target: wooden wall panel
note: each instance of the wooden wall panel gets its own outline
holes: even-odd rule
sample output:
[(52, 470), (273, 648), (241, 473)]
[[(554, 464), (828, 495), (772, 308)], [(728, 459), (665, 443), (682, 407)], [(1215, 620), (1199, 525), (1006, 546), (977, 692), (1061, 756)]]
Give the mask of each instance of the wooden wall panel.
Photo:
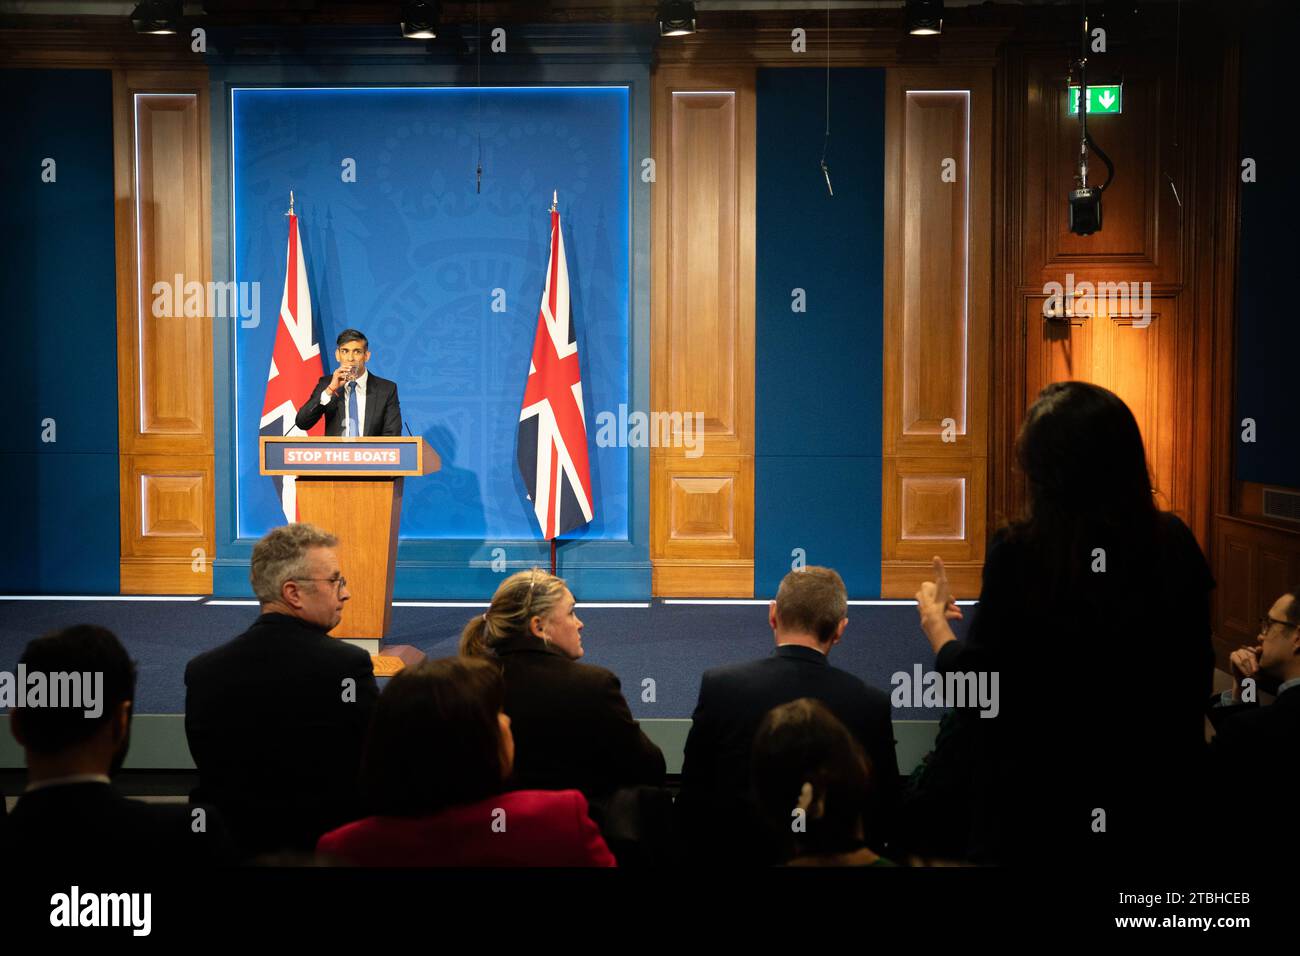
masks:
[[(1008, 240), (1018, 245), (1019, 279), (1013, 297), (1021, 344), (1001, 339), (1012, 374), (1000, 376), (1010, 390), (1023, 380), (1019, 395), (1002, 397), (1014, 407), (1001, 418), (998, 457), (1004, 469), (1014, 461), (1013, 438), (1024, 413), (1047, 383), (1066, 380), (1092, 381), (1117, 393), (1135, 414), (1144, 437), (1155, 495), (1160, 506), (1176, 513), (1195, 529), (1205, 523), (1193, 504), (1199, 464), (1192, 448), (1198, 394), (1208, 394), (1208, 374), (1198, 370), (1198, 331), (1190, 321), (1192, 309), (1183, 307), (1183, 222), (1170, 180), (1186, 195), (1190, 188), (1186, 151), (1171, 147), (1178, 139), (1170, 99), (1175, 80), (1172, 57), (1111, 52), (1094, 82), (1104, 82), (1113, 74), (1123, 76), (1123, 114), (1091, 117), (1090, 133), (1116, 164), (1117, 175), (1103, 197), (1103, 229), (1087, 237), (1069, 233), (1066, 197), (1072, 187), (1079, 132), (1077, 118), (1066, 114), (1066, 85), (1057, 56), (1030, 53), (1012, 67), (1012, 140), (1020, 146), (1011, 163), (1010, 222), (1022, 225)], [(1046, 319), (1042, 310), (1050, 282), (1077, 293), (1088, 283), (1097, 291), (1122, 282), (1117, 302), (1076, 298), (1067, 303), (1067, 319)], [(999, 486), (997, 507), (1003, 518), (1019, 510), (1019, 494), (1010, 502), (1005, 482)], [(1105, 180), (1105, 168), (1093, 154), (1088, 182), (1096, 186)], [(1144, 300), (1150, 310), (1150, 322), (1133, 319)], [(1018, 349), (1024, 364), (1015, 370)]]
[(1300, 581), (1300, 529), (1279, 527), (1254, 520), (1220, 515), (1215, 522), (1216, 577), (1218, 582), (1218, 595), (1215, 628), (1215, 647), (1220, 667), (1227, 669), (1227, 656), (1237, 647), (1254, 643), (1259, 627), (1259, 621), (1276, 599)]
[[(939, 435), (944, 418), (953, 417), (958, 434), (965, 432), (968, 409), (966, 367), (969, 201), (969, 92), (919, 90), (906, 92), (901, 134), (904, 163), (904, 295), (901, 303), (904, 362), (902, 432), (907, 435)], [(954, 163), (952, 183), (942, 181), (943, 163)], [(946, 374), (931, 374), (936, 367)]]
[(203, 388), (205, 344), (210, 335), (209, 324), (180, 317), (176, 321), (156, 320), (152, 314), (153, 282), (162, 281), (173, 287), (173, 309), (180, 313), (187, 302), (175, 302), (175, 276), (205, 281), (208, 273), (204, 252), (207, 245), (202, 228), (207, 220), (196, 207), (196, 200), (203, 195), (199, 154), (199, 109), (197, 95), (154, 95), (137, 95), (135, 103), (135, 124), (137, 137), (136, 208), (139, 234), (141, 315), (138, 331), (140, 431), (147, 434), (203, 435), (205, 414), (211, 403)]
[(1103, 302), (1093, 314), (1075, 314), (1065, 319), (1044, 320), (1042, 296), (1024, 296), (1023, 302), (1026, 337), (1026, 408), (1045, 384), (1057, 381), (1087, 381), (1102, 385), (1118, 394), (1134, 414), (1144, 439), (1153, 488), (1160, 508), (1177, 512), (1190, 524), (1188, 447), (1191, 419), (1181, 412), (1191, 383), (1185, 369), (1191, 362), (1192, 336), (1185, 323), (1179, 323), (1176, 297), (1153, 297), (1148, 318), (1139, 320), (1128, 314), (1109, 316)]
[[(1026, 410), (1046, 383), (1070, 379), (1096, 382), (1119, 393), (1141, 422), (1159, 503), (1184, 518), (1208, 552), (1210, 546), (1212, 410), (1224, 385), (1214, 364), (1231, 337), (1231, 279), (1220, 274), (1225, 244), (1236, 248), (1231, 224), (1217, 210), (1234, 190), (1231, 164), (1222, 161), (1235, 137), (1235, 105), (1224, 101), (1235, 87), (1222, 37), (1189, 36), (1180, 78), (1172, 42), (1111, 49), (1089, 76), (1097, 84), (1123, 79), (1123, 114), (1090, 117), (1089, 132), (1116, 164), (1116, 176), (1103, 197), (1103, 229), (1087, 237), (1069, 233), (1066, 197), (1074, 182), (1079, 126), (1067, 112), (1066, 80), (1058, 54), (1013, 48), (1007, 56), (1004, 184), (1007, 200), (998, 246), (1006, 264), (996, 322), (998, 397), (993, 450), (997, 476), (991, 506), (1001, 519), (1016, 515), (1023, 505), (1023, 484), (1011, 475), (1015, 436)], [(1048, 282), (1077, 288), (1084, 283), (1147, 283), (1153, 319), (1150, 327), (1113, 317), (1105, 324), (1085, 315), (1063, 322), (1044, 322), (1041, 307)], [(1099, 185), (1107, 174), (1095, 152), (1089, 164), (1089, 184)], [(1187, 57), (1210, 55), (1199, 68), (1189, 68)]]
[(145, 538), (185, 536), (202, 536), (205, 530), (202, 524), (203, 512), (203, 497), (206, 476), (200, 470), (190, 474), (178, 474), (173, 471), (167, 474), (142, 474), (140, 487), (141, 510), (140, 534)]
[[(116, 71), (114, 79), (116, 228), (118, 284), (118, 389), (121, 490), (121, 585), (124, 593), (210, 593), (215, 546), (212, 369), (212, 324), (206, 292), (210, 276), (210, 210), (207, 74)], [(190, 299), (185, 285), (198, 282), (202, 303)], [(154, 289), (159, 281), (169, 286), (170, 302)]]
[(911, 597), (929, 573), (931, 556), (941, 555), (961, 596), (977, 595), (984, 551), (988, 417), (988, 342), (990, 310), (992, 77), (988, 69), (889, 69), (886, 88), (885, 309), (882, 495), (882, 597)]
[(748, 597), (753, 589), (754, 429), (754, 350), (755, 98), (753, 69), (703, 71), (688, 67), (666, 67), (656, 71), (652, 104), (656, 177), (653, 194), (651, 409), (704, 415), (702, 455), (688, 459), (684, 448), (651, 447), (651, 551), (654, 595)]
[(704, 412), (706, 434), (710, 440), (738, 440), (737, 392), (738, 274), (740, 244), (753, 239), (737, 234), (739, 176), (737, 94), (733, 90), (710, 92), (675, 91), (670, 94), (669, 195), (670, 236), (668, 249), (670, 302), (666, 314), (668, 343), (667, 366), (667, 395), (674, 403), (669, 408)]
[(901, 536), (903, 540), (964, 540), (966, 536), (966, 481), (965, 476), (941, 477), (931, 475), (923, 477), (901, 477)]
[[(1243, 528), (1262, 520), (1232, 523), (1242, 512), (1232, 492), (1235, 283), (1237, 248), (1239, 38), (1241, 21), (1230, 17), (1183, 23), (1180, 64), (1174, 35), (1113, 48), (1089, 67), (1092, 82), (1124, 81), (1124, 113), (1093, 118), (1088, 125), (1096, 141), (1116, 161), (1116, 178), (1104, 195), (1103, 230), (1088, 237), (1073, 236), (1067, 230), (1066, 203), (1078, 134), (1077, 118), (1068, 117), (1061, 55), (1045, 47), (1010, 47), (1006, 50), (999, 141), (1005, 145), (1000, 186), (1007, 198), (997, 228), (997, 251), (1003, 263), (996, 292), (994, 373), (999, 382), (994, 413), (992, 512), (1000, 523), (1024, 507), (1023, 479), (1013, 470), (1015, 437), (1026, 410), (1044, 384), (1070, 378), (1096, 382), (1117, 391), (1133, 409), (1144, 435), (1157, 503), (1182, 517), (1201, 541), (1216, 575), (1216, 642), (1221, 650), (1251, 638), (1263, 558)], [(1066, 322), (1044, 322), (1041, 309), (1046, 282), (1150, 282), (1152, 323), (1145, 328), (1130, 321), (1081, 316)], [(1106, 172), (1096, 160), (1090, 166), (1090, 183), (1099, 185)]]
[[(1089, 117), (1090, 135), (1116, 164), (1117, 174), (1103, 195), (1103, 229), (1087, 237), (1069, 232), (1066, 197), (1075, 186), (1079, 132), (1077, 117), (1067, 114), (1066, 85), (1060, 56), (1044, 54), (1029, 58), (1024, 73), (1027, 114), (1023, 246), (1024, 283), (1034, 285), (1060, 278), (1062, 272), (1073, 271), (1078, 279), (1138, 279), (1167, 283), (1181, 282), (1179, 208), (1166, 179), (1167, 174), (1187, 192), (1183, 152), (1169, 146), (1176, 140), (1170, 90), (1173, 81), (1171, 60), (1145, 50), (1139, 55), (1110, 52), (1099, 75), (1090, 75), (1090, 83), (1106, 83), (1108, 78), (1123, 77), (1123, 113)], [(1094, 153), (1089, 162), (1089, 185), (1102, 185), (1107, 170)]]

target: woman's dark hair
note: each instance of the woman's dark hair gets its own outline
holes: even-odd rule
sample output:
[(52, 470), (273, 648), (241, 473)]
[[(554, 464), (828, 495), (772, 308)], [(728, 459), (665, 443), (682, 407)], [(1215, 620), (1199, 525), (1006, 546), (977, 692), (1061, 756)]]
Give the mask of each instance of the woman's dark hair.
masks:
[[(818, 854), (845, 852), (860, 847), (864, 810), (871, 783), (871, 765), (860, 744), (842, 722), (819, 700), (803, 698), (771, 709), (760, 724), (754, 738), (751, 766), (753, 788), (761, 812), (772, 832), (783, 844), (787, 858), (798, 852)], [(795, 809), (802, 806), (804, 833), (794, 831)], [(804, 783), (811, 785), (808, 793), (804, 793)]]
[(413, 816), (433, 814), (447, 807), (477, 801), (502, 790), (501, 735), (498, 716), (503, 708), (505, 689), (500, 667), (486, 658), (459, 658), (426, 660), (393, 676), (379, 697), (373, 713), (362, 760), (362, 790), (369, 811), (377, 815)]
[(1116, 394), (1090, 383), (1071, 381), (1048, 384), (1027, 413), (1017, 439), (1017, 461), (1028, 485), (1024, 516), (1010, 525), (1010, 534), (1028, 546), (1040, 572), (1048, 577), (1042, 597), (1050, 602), (1079, 591), (1081, 584), (1099, 576), (1091, 574), (1095, 548), (1103, 548), (1119, 567), (1108, 569), (1112, 575), (1143, 566), (1155, 541), (1157, 512), (1141, 433), (1132, 412)]

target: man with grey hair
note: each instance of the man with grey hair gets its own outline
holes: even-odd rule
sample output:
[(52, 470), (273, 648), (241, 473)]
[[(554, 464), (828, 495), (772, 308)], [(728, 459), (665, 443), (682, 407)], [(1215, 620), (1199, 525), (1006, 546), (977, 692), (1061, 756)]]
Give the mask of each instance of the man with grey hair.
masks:
[(783, 861), (766, 857), (772, 847), (765, 844), (750, 785), (752, 743), (759, 724), (772, 708), (807, 696), (820, 700), (856, 736), (871, 763), (872, 786), (864, 812), (865, 843), (880, 853), (890, 833), (897, 802), (899, 782), (889, 695), (864, 683), (859, 677), (829, 665), (828, 656), (844, 635), (847, 625), (847, 592), (841, 576), (831, 568), (810, 566), (786, 575), (768, 609), (767, 621), (775, 646), (768, 658), (712, 668), (703, 674), (698, 699), (684, 749), (681, 792), (675, 806), (689, 854), (702, 861), (770, 863)]
[(336, 553), (337, 538), (313, 525), (299, 523), (273, 529), (254, 547), (249, 577), (262, 613), (247, 631), (225, 644), (193, 659), (186, 668), (186, 734), (201, 781), (191, 798), (219, 806), (243, 856), (282, 850), (312, 851), (320, 834), (359, 817), (358, 773), (364, 736), (378, 691), (370, 657), (363, 650), (327, 635), (341, 620), (343, 606), (350, 596)]

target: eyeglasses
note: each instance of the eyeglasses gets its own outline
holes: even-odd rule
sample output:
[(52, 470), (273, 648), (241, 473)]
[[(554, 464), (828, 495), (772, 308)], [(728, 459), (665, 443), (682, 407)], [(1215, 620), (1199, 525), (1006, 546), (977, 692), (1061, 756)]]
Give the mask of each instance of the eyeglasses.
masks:
[(304, 577), (292, 579), (298, 581), (321, 581), (335, 585), (336, 594), (341, 589), (347, 586), (346, 578), (340, 575), (335, 577), (325, 578)]
[(1277, 625), (1283, 628), (1295, 628), (1300, 627), (1300, 623), (1293, 623), (1272, 618), (1269, 614), (1260, 618), (1260, 625), (1259, 634), (1266, 634), (1272, 625)]

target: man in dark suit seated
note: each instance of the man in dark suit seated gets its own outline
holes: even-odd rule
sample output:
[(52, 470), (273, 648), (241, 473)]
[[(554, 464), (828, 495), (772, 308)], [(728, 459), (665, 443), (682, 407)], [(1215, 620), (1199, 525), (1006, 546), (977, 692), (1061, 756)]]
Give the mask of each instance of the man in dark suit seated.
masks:
[[(80, 624), (33, 640), (21, 656), (30, 690), (35, 674), (43, 675), (47, 697), (39, 704), (13, 708), (10, 731), (25, 751), (29, 782), (0, 836), (0, 859), (18, 870), (34, 866), (49, 870), (124, 864), (190, 866), (225, 862), (229, 846), (219, 815), (210, 808), (152, 804), (123, 797), (110, 782), (127, 754), (136, 676), (135, 667), (118, 639), (106, 629)], [(53, 700), (48, 696), (58, 683), (69, 689), (79, 682), (79, 692)]]
[(332, 375), (322, 376), (299, 409), (296, 418), (296, 425), (305, 432), (311, 428), (324, 416), (326, 420), (325, 435), (330, 436), (364, 437), (401, 435), (402, 422), (396, 384), (369, 372), (366, 367), (371, 355), (366, 336), (358, 330), (348, 328), (337, 337), (336, 358), (340, 364)]
[(847, 593), (841, 577), (831, 569), (812, 566), (786, 575), (768, 611), (776, 645), (773, 655), (760, 660), (708, 670), (704, 675), (685, 748), (678, 811), (688, 855), (743, 862), (770, 862), (767, 846), (761, 846), (750, 785), (750, 761), (753, 735), (769, 709), (805, 697), (820, 700), (860, 741), (872, 765), (872, 793), (864, 810), (867, 843), (878, 851), (883, 848), (896, 805), (899, 782), (889, 696), (883, 691), (867, 687), (858, 677), (828, 665), (829, 651), (839, 642), (847, 624)]
[(195, 657), (186, 668), (186, 734), (201, 779), (193, 798), (211, 802), (223, 810), (241, 854), (251, 855), (284, 849), (311, 852), (321, 834), (360, 816), (358, 777), (363, 740), (378, 691), (368, 653), (328, 634), (341, 620), (343, 606), (350, 596), (334, 550), (337, 538), (309, 524), (294, 524), (271, 530), (254, 548), (249, 576), (263, 612), (247, 631), (220, 647)]
[[(1300, 779), (1295, 755), (1300, 748), (1300, 584), (1276, 600), (1262, 621), (1255, 645), (1236, 649), (1229, 658), (1234, 687), (1213, 699), (1207, 713), (1216, 731), (1211, 747), (1216, 782), (1222, 796), (1221, 806), (1250, 813), (1252, 817), (1264, 808), (1283, 806), (1295, 798)], [(1275, 702), (1263, 707), (1258, 701), (1259, 681), (1278, 682)], [(1233, 853), (1240, 850), (1277, 853), (1277, 844), (1270, 839), (1257, 846), (1242, 846), (1241, 841), (1233, 840)]]

